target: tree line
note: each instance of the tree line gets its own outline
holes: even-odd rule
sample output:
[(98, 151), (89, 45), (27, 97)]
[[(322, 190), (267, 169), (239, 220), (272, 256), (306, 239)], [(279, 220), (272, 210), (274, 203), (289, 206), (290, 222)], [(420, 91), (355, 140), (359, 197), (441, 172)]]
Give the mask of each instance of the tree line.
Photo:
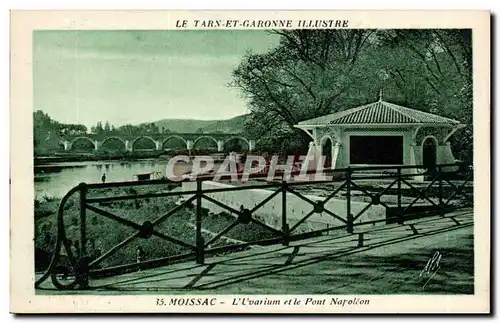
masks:
[(109, 134), (127, 134), (131, 135), (136, 134), (152, 134), (173, 133), (168, 129), (162, 126), (161, 128), (154, 123), (148, 123), (137, 125), (133, 125), (129, 124), (117, 127), (111, 124), (107, 120), (104, 124), (100, 121), (95, 125), (91, 127), (91, 134), (103, 134), (101, 133)]
[[(79, 124), (65, 124), (52, 119), (48, 114), (38, 110), (33, 113), (34, 145), (35, 156), (48, 155), (63, 150), (59, 140), (65, 136), (83, 136), (89, 133), (98, 135), (103, 134), (111, 136), (114, 135), (136, 135), (163, 134), (176, 133), (164, 127), (160, 127), (154, 123), (148, 123), (137, 125), (133, 125), (129, 124), (117, 127), (113, 126), (109, 121), (103, 122), (99, 121), (88, 129), (85, 125)], [(184, 142), (177, 140), (171, 140), (165, 146), (168, 148), (176, 148), (185, 146)], [(217, 145), (209, 140), (200, 142), (198, 146), (204, 148), (211, 147), (217, 149)], [(241, 150), (240, 143), (236, 142), (232, 142), (226, 146), (228, 149), (232, 149), (237, 151)], [(111, 148), (122, 149), (120, 141), (117, 143), (112, 141), (108, 144)], [(152, 144), (147, 141), (144, 143), (139, 140), (138, 145), (148, 148)], [(198, 128), (195, 133), (203, 133), (203, 128)], [(82, 142), (88, 146), (89, 142)], [(220, 133), (220, 131), (214, 131)]]
[(155, 123), (151, 123), (136, 125), (125, 125), (116, 127), (109, 122), (98, 122), (90, 128), (90, 133), (86, 126), (81, 124), (65, 124), (52, 119), (48, 114), (38, 110), (33, 113), (34, 145), (35, 155), (47, 154), (61, 149), (60, 144), (61, 137), (70, 136), (85, 135), (89, 133), (94, 134), (126, 134), (130, 135), (141, 134), (148, 134), (173, 133), (164, 127), (158, 127)]
[(280, 36), (279, 46), (263, 54), (248, 53), (233, 72), (232, 86), (238, 87), (246, 97), (251, 114), (246, 122), (245, 130), (256, 137), (263, 138), (259, 142), (260, 148), (288, 153), (298, 151), (306, 151), (309, 139), (305, 133), (293, 127), (300, 121), (347, 109), (376, 101), (382, 89), (384, 100), (415, 109), (437, 114), (458, 120), (467, 125), (457, 136), (452, 136), (451, 143), (459, 159), (472, 161), (472, 37), (470, 29), (432, 29), (364, 30), (358, 29), (326, 30), (274, 30), (269, 32)]

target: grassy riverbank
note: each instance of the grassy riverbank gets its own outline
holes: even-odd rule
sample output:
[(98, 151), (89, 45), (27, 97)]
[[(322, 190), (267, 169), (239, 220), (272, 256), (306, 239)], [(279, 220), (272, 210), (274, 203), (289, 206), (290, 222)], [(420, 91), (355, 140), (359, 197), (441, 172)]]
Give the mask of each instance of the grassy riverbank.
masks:
[[(57, 222), (56, 220), (60, 199), (45, 197), (35, 201), (35, 245), (36, 271), (43, 270), (47, 266), (56, 242)], [(137, 231), (134, 229), (88, 210), (87, 221), (88, 251), (93, 258), (104, 253)], [(142, 224), (145, 220), (153, 221), (175, 207), (175, 203), (178, 197), (161, 197), (163, 198), (117, 201), (93, 205), (135, 223)], [(144, 250), (147, 259), (152, 259), (186, 253), (189, 249), (154, 236), (148, 239), (137, 238), (101, 263), (103, 267), (135, 262), (137, 246)], [(164, 234), (192, 245), (195, 245), (195, 218), (194, 209), (185, 208), (175, 213), (164, 222), (154, 228)], [(246, 225), (240, 223), (210, 247), (269, 238), (275, 236), (270, 231), (251, 223)], [(72, 242), (79, 241), (80, 235), (79, 207), (77, 193), (66, 202), (64, 209), (64, 224), (67, 236)], [(203, 234), (205, 241), (209, 241), (218, 233), (235, 221), (235, 217), (224, 213), (209, 216), (208, 212), (204, 212), (203, 221)], [(117, 188), (94, 191), (89, 191), (88, 197), (103, 197), (140, 194), (169, 190), (175, 186), (157, 185), (134, 188)]]

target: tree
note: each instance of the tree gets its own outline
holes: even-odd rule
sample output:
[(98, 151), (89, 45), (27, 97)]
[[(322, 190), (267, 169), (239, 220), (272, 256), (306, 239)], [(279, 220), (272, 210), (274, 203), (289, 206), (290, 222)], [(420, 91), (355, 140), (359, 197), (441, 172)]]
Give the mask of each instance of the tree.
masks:
[(236, 138), (234, 138), (230, 140), (225, 144), (225, 148), (226, 152), (242, 152), (243, 150), (243, 148), (240, 142), (240, 139)]
[(155, 123), (152, 123), (148, 126), (150, 126), (150, 133), (155, 134), (159, 134), (160, 132), (158, 125), (157, 127)]
[[(395, 30), (384, 32), (384, 42), (393, 54), (387, 62), (392, 66), (390, 73), (399, 88), (404, 95), (409, 106), (459, 120), (466, 125), (459, 136), (452, 136), (451, 141), (454, 151), (458, 152), (458, 158), (472, 162), (472, 147), (473, 141), (472, 132), (472, 53), (471, 30), (453, 29), (429, 29), (427, 30)], [(416, 83), (421, 89), (420, 94), (411, 89)], [(393, 55), (399, 51), (399, 55)]]
[[(274, 151), (305, 151), (310, 138), (303, 132), (292, 127), (301, 121), (339, 111), (375, 101), (382, 89), (384, 100), (421, 110), (457, 119), (466, 124), (472, 125), (472, 54), (470, 30), (448, 29), (450, 30), (397, 30), (298, 30), (272, 31), (281, 37), (279, 45), (265, 54), (248, 53), (234, 71), (231, 85), (239, 88), (247, 100), (251, 116), (246, 120), (245, 127), (246, 132), (259, 139), (259, 146)], [(465, 130), (466, 138), (459, 141), (453, 136), (452, 143), (457, 151), (472, 151), (472, 127)]]
[(33, 127), (34, 134), (33, 139), (33, 143), (35, 151), (35, 154), (45, 154), (49, 153), (53, 150), (58, 149), (59, 133), (61, 128), (61, 124), (56, 121), (51, 119), (47, 114), (40, 110), (33, 112)]
[(136, 127), (132, 125), (128, 124), (126, 125), (121, 126), (116, 130), (120, 133), (129, 135), (136, 134)]
[(102, 122), (100, 121), (96, 123), (96, 125), (91, 127), (91, 132), (94, 134), (100, 134), (104, 132), (103, 125), (102, 127)]
[(278, 47), (264, 54), (247, 54), (242, 62), (233, 72), (233, 86), (239, 87), (247, 99), (252, 116), (246, 124), (248, 132), (259, 137), (272, 137), (281, 141), (292, 133), (299, 141), (290, 144), (300, 147), (304, 146), (308, 140), (304, 133), (293, 127), (300, 121), (339, 110), (343, 106), (335, 102), (349, 89), (353, 81), (352, 75), (356, 74), (363, 53), (374, 43), (375, 31), (371, 30), (283, 30), (272, 32), (282, 36)]
[(67, 135), (73, 136), (76, 135), (83, 135), (87, 133), (87, 129), (86, 126), (78, 124), (61, 124), (57, 127), (59, 128), (58, 134), (62, 136)]
[(107, 120), (104, 127), (104, 132), (109, 133), (111, 130), (110, 124)]
[(70, 136), (86, 134), (87, 129), (84, 125), (76, 124), (63, 124), (50, 118), (50, 116), (42, 111), (38, 110), (33, 113), (33, 129), (34, 133), (33, 140), (35, 155), (43, 155), (50, 154), (62, 148), (60, 144), (61, 137), (66, 136)]

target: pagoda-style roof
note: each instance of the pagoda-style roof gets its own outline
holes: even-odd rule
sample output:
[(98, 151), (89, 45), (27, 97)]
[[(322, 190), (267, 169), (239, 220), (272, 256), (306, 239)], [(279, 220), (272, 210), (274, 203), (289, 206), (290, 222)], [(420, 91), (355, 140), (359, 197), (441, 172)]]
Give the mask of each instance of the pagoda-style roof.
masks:
[(319, 117), (299, 122), (298, 126), (345, 125), (386, 125), (395, 124), (399, 125), (404, 124), (416, 124), (420, 125), (424, 124), (435, 125), (460, 125), (459, 121), (433, 114), (413, 109), (408, 108), (381, 100), (372, 103)]

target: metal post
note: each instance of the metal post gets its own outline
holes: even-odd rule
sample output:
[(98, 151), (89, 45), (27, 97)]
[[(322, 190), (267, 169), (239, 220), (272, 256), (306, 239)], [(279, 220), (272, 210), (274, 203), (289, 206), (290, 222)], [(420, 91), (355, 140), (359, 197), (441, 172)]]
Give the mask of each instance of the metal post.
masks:
[(87, 186), (85, 183), (81, 183), (80, 186), (80, 245), (81, 243), (80, 249), (80, 253), (82, 259), (86, 254), (86, 204)]
[(402, 209), (402, 205), (401, 207), (402, 201), (402, 196), (401, 185), (402, 179), (401, 181), (402, 176), (401, 167), (398, 167), (397, 170), (397, 203), (398, 205), (397, 210), (398, 224), (404, 224)]
[(289, 227), (287, 223), (287, 201), (286, 197), (287, 193), (287, 184), (285, 178), (284, 180), (283, 178), (281, 187), (282, 191), (282, 224), (283, 238), (282, 245), (287, 246), (289, 245)]
[(363, 233), (359, 233), (358, 236), (358, 247), (363, 247), (364, 245), (364, 235)]
[(86, 207), (87, 185), (84, 183), (80, 183), (80, 247), (80, 255), (75, 255), (78, 261), (77, 268), (77, 274), (79, 282), (80, 288), (84, 289), (88, 288), (88, 260), (86, 246), (87, 241), (86, 230)]
[(202, 181), (199, 179), (197, 179), (196, 206), (196, 262), (199, 264), (204, 264), (204, 243), (202, 235), (202, 210), (201, 206), (202, 194)]
[(351, 212), (351, 170), (349, 166), (346, 171), (346, 194), (347, 207), (346, 205), (347, 213), (347, 232), (349, 233), (353, 233), (353, 222), (354, 222), (352, 213)]
[(439, 208), (439, 214), (440, 216), (444, 216), (443, 207), (443, 189), (442, 176), (442, 172), (443, 170), (442, 165), (438, 165), (438, 179), (439, 187), (438, 194), (439, 202), (438, 206)]

